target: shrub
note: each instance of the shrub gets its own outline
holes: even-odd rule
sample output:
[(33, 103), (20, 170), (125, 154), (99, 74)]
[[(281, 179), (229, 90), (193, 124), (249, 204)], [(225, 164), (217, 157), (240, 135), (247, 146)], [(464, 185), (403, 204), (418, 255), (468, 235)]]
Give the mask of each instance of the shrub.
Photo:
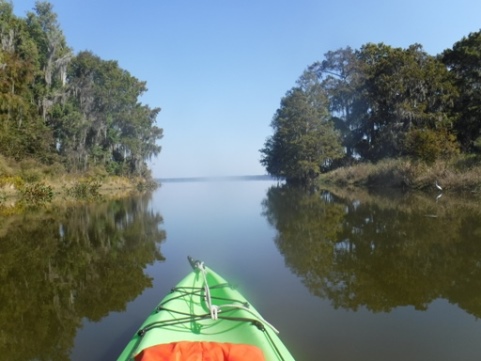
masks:
[(71, 187), (66, 190), (67, 195), (71, 196), (78, 199), (90, 199), (100, 197), (99, 190), (101, 186), (101, 183), (94, 179), (89, 177), (89, 178), (82, 179), (77, 182)]
[(53, 192), (52, 187), (48, 186), (43, 183), (36, 183), (32, 184), (26, 184), (19, 189), (20, 197), (20, 201), (29, 204), (42, 204), (47, 203), (52, 201), (53, 197)]
[(136, 187), (139, 192), (148, 191), (152, 191), (158, 188), (159, 185), (158, 184), (155, 180), (149, 179), (151, 180), (146, 180), (140, 181), (138, 182)]
[(437, 131), (429, 129), (412, 129), (407, 135), (404, 144), (406, 153), (416, 160), (421, 160), (429, 164), (433, 163), (438, 159), (448, 159), (459, 153), (459, 147), (453, 134), (451, 134), (444, 130)]

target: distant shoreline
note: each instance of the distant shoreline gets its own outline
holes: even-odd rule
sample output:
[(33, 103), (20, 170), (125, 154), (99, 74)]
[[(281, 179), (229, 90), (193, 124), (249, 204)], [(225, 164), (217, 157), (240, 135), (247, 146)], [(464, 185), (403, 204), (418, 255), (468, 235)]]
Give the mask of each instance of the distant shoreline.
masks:
[(248, 175), (246, 176), (216, 176), (194, 177), (180, 177), (158, 178), (154, 180), (161, 183), (178, 182), (218, 182), (241, 181), (249, 181), (266, 180), (275, 181), (278, 179), (269, 175)]

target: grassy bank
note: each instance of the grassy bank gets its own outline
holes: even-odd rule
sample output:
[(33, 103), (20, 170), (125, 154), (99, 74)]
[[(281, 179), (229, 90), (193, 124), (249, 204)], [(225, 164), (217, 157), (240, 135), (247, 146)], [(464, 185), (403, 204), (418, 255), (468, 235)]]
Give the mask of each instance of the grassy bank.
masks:
[(405, 159), (398, 159), (384, 160), (375, 164), (371, 163), (364, 163), (348, 167), (342, 167), (321, 176), (320, 181), (322, 183), (340, 186), (383, 187), (392, 188), (430, 190), (435, 188), (436, 181), (445, 190), (465, 191), (481, 193), (481, 158), (472, 156), (474, 157), (462, 157), (446, 161), (438, 161), (432, 164), (428, 164)]
[(97, 199), (103, 197), (115, 197), (124, 196), (133, 191), (151, 189), (156, 187), (156, 182), (140, 178), (131, 178), (112, 176), (99, 169), (92, 169), (87, 172), (74, 174), (66, 172), (60, 164), (44, 165), (34, 160), (25, 160), (18, 163), (0, 156), (0, 207), (13, 207), (19, 203), (28, 204), (42, 204), (49, 203), (55, 200), (68, 201)]

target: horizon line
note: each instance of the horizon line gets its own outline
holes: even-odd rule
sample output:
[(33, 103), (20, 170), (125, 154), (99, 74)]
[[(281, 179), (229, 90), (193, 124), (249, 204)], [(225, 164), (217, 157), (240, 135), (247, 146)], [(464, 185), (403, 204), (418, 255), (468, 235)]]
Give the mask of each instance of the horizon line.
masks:
[(267, 174), (261, 175), (239, 175), (217, 176), (195, 176), (173, 177), (158, 177), (154, 179), (162, 182), (163, 181), (203, 181), (207, 181), (226, 180), (224, 181), (233, 180), (264, 180), (262, 179), (268, 180), (270, 179), (275, 180), (276, 178), (272, 176)]

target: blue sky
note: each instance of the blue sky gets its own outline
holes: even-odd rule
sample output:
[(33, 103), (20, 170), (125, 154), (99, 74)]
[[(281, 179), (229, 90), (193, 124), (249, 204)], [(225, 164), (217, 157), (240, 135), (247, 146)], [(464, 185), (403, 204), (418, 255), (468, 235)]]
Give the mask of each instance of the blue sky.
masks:
[[(481, 0), (406, 0), (402, 1), (360, 0), (313, 1), (309, 0), (51, 0), (68, 43), (75, 51), (89, 50), (106, 60), (117, 60), (120, 66), (139, 79), (147, 81), (148, 91), (141, 100), (152, 107), (162, 107), (156, 122), (164, 129), (164, 137), (160, 142), (162, 153), (150, 163), (155, 177), (223, 176), (266, 174), (259, 162), (259, 150), (272, 133), (270, 122), (282, 98), (307, 66), (318, 60), (328, 51), (348, 46), (356, 48), (369, 42), (382, 42), (397, 48), (420, 42), (427, 52), (434, 55), (450, 47), (464, 36), (481, 28)], [(35, 0), (14, 0), (14, 12), (22, 17), (34, 7)]]

